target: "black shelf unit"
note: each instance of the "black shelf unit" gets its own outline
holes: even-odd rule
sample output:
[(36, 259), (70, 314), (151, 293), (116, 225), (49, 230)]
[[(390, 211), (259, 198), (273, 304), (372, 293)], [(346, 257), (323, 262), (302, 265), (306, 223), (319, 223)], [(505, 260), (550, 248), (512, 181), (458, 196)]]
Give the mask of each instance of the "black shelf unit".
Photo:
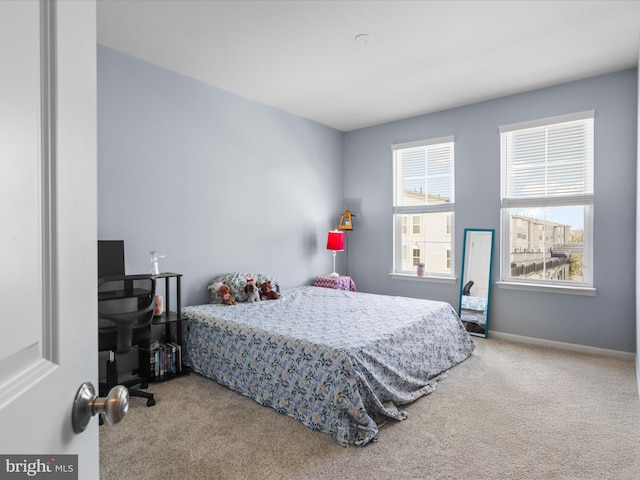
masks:
[[(152, 321), (152, 325), (164, 325), (165, 329), (165, 342), (172, 342), (171, 329), (171, 324), (176, 323), (176, 343), (183, 348), (182, 333), (182, 321), (187, 320), (187, 318), (181, 314), (181, 282), (182, 274), (170, 272), (164, 272), (154, 276), (159, 284), (163, 278), (165, 287), (164, 292), (164, 313), (159, 315), (155, 315)], [(156, 383), (168, 380), (180, 376), (190, 374), (189, 368), (181, 364), (181, 370), (173, 375), (169, 375), (162, 379), (151, 379)], [(175, 283), (175, 295), (176, 303), (175, 310), (171, 310), (171, 291), (172, 293), (171, 283)]]

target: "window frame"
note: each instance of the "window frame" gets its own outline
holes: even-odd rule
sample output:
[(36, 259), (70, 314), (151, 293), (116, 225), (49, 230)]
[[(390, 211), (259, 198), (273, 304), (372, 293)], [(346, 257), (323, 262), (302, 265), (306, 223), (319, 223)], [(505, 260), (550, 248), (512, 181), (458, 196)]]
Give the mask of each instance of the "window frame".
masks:
[[(593, 264), (593, 235), (595, 154), (594, 150), (595, 136), (595, 110), (589, 110), (570, 114), (544, 118), (536, 120), (501, 126), (499, 130), (500, 135), (501, 201), (501, 215), (500, 256), (501, 262), (499, 287), (587, 295), (595, 295)], [(507, 190), (508, 174), (506, 169), (508, 164), (505, 135), (515, 132), (529, 130), (546, 130), (558, 125), (574, 122), (590, 122), (588, 136), (584, 145), (587, 151), (586, 168), (584, 192), (561, 195), (557, 193), (509, 197)], [(511, 277), (511, 258), (512, 220), (511, 209), (520, 208), (546, 208), (582, 206), (584, 214), (583, 237), (583, 281), (537, 279), (516, 277)], [(545, 227), (543, 243), (548, 241)], [(544, 185), (549, 186), (549, 180), (545, 179)], [(549, 162), (545, 153), (545, 162)]]
[[(454, 256), (443, 258), (445, 265), (450, 264), (449, 273), (431, 272), (427, 269), (423, 277), (417, 277), (415, 270), (411, 271), (401, 269), (403, 258), (402, 237), (404, 224), (407, 232), (413, 228), (413, 220), (405, 222), (402, 221), (403, 216), (417, 215), (446, 212), (450, 213), (445, 228), (450, 237), (450, 241), (445, 251), (455, 252), (455, 136), (447, 136), (391, 145), (393, 156), (393, 209), (392, 217), (393, 229), (393, 265), (391, 275), (395, 278), (407, 278), (423, 280), (440, 281), (451, 283), (455, 282), (455, 260)], [(400, 179), (398, 174), (400, 157), (398, 153), (405, 150), (423, 147), (438, 146), (451, 143), (451, 202), (439, 204), (402, 206), (397, 205), (398, 201), (398, 191)], [(425, 227), (425, 223), (421, 217), (420, 226), (421, 233)]]

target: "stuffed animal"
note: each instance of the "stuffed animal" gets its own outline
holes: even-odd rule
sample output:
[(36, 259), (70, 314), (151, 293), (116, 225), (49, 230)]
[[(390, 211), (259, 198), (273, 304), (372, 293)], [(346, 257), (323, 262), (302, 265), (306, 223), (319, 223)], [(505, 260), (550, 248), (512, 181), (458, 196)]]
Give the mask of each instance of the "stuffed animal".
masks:
[(274, 290), (272, 290), (271, 281), (266, 281), (259, 284), (260, 288), (260, 296), (261, 300), (274, 300), (280, 298), (280, 294)]
[(253, 278), (247, 279), (247, 283), (244, 287), (244, 290), (247, 295), (247, 302), (257, 302), (261, 300), (260, 296), (260, 292), (258, 286)]
[(224, 284), (216, 285), (216, 289), (218, 296), (219, 300), (223, 303), (227, 305), (234, 305), (237, 303), (235, 298), (232, 293), (230, 287)]

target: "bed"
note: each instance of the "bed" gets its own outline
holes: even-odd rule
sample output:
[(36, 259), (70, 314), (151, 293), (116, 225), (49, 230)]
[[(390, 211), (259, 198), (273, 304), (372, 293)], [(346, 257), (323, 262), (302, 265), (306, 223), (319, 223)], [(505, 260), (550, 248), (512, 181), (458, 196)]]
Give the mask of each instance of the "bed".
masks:
[(477, 324), (483, 327), (486, 325), (486, 320), (487, 298), (483, 297), (467, 296), (463, 295), (461, 298), (461, 311), (460, 316), (463, 321)]
[(389, 419), (403, 420), (407, 416), (399, 407), (432, 392), (448, 370), (468, 357), (475, 347), (453, 308), (447, 303), (401, 297), (369, 294), (309, 286), (282, 290), (280, 299), (233, 305), (210, 304), (187, 307), (182, 311), (188, 319), (185, 335), (187, 362), (194, 371), (295, 419), (312, 429), (330, 434), (342, 445), (354, 444), (360, 446), (377, 440), (379, 426)]

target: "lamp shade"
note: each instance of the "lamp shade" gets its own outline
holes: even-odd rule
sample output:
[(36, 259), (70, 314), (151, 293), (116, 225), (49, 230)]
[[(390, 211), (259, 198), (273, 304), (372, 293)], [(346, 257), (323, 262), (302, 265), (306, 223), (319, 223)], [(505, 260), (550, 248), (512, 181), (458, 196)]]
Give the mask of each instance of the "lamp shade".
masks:
[(340, 231), (328, 231), (327, 246), (327, 250), (340, 251), (344, 251), (344, 232)]

